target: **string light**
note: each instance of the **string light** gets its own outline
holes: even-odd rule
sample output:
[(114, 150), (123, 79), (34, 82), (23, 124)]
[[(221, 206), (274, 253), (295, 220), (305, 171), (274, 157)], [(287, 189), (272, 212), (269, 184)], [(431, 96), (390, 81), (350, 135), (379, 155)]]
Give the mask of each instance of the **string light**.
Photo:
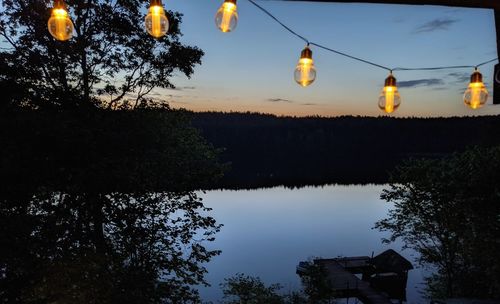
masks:
[(156, 38), (160, 38), (164, 36), (168, 32), (169, 26), (169, 22), (167, 17), (166, 17), (164, 9), (161, 0), (151, 0), (149, 9), (145, 19), (145, 24), (147, 32), (152, 36)]
[(54, 3), (51, 14), (51, 16), (48, 21), (48, 30), (51, 35), (57, 40), (61, 41), (65, 41), (71, 39), (73, 34), (74, 27), (72, 22), (67, 11), (65, 3), (61, 0), (55, 0)]
[[(304, 87), (308, 86), (313, 83), (316, 77), (316, 71), (312, 57), (312, 52), (309, 46), (312, 45), (327, 51), (389, 71), (390, 75), (386, 78), (384, 87), (379, 98), (379, 106), (385, 113), (392, 113), (399, 107), (401, 100), (396, 84), (396, 78), (392, 75), (392, 71), (424, 71), (475, 68), (475, 72), (471, 76), (471, 81), (464, 95), (464, 103), (472, 109), (477, 109), (483, 106), (488, 98), (488, 92), (482, 80), (482, 74), (478, 71), (479, 67), (498, 60), (498, 58), (493, 59), (474, 66), (463, 65), (459, 66), (449, 66), (414, 68), (397, 67), (392, 68), (333, 49), (311, 41), (299, 34), (283, 23), (272, 14), (253, 0), (247, 0), (262, 11), (296, 37), (306, 42), (307, 46), (302, 50), (300, 59), (295, 69), (294, 76), (296, 82)], [(63, 0), (54, 0), (53, 8), (48, 23), (48, 30), (53, 37), (61, 42), (72, 38), (74, 27)], [(161, 0), (151, 0), (149, 9), (145, 21), (146, 31), (155, 38), (161, 38), (168, 32), (169, 22), (162, 5)], [(225, 0), (217, 12), (215, 18), (216, 25), (223, 32), (231, 32), (236, 28), (238, 20), (236, 0)]]
[(297, 65), (295, 69), (294, 76), (296, 82), (303, 87), (308, 86), (313, 83), (316, 77), (316, 71), (312, 57), (312, 52), (308, 45), (302, 50), (300, 58)]
[(218, 10), (215, 17), (215, 22), (218, 29), (224, 33), (233, 31), (236, 28), (238, 19), (236, 0), (225, 0)]
[(383, 89), (379, 98), (378, 104), (379, 108), (385, 112), (385, 113), (390, 114), (396, 110), (400, 106), (401, 102), (401, 98), (397, 87), (396, 78), (392, 74), (392, 70), (389, 76), (385, 80), (385, 84)]
[[(364, 59), (363, 59), (311, 41), (293, 30), (282, 22), (271, 13), (253, 0), (247, 0), (252, 4), (275, 21), (290, 33), (310, 45), (315, 46), (326, 51), (330, 52), (379, 68), (389, 71), (390, 75), (386, 78), (384, 87), (379, 98), (379, 106), (385, 113), (392, 113), (400, 106), (401, 100), (396, 84), (396, 79), (392, 74), (393, 71), (424, 71), (447, 70), (453, 69), (476, 68), (476, 72), (472, 75), (471, 83), (464, 95), (464, 101), (471, 108), (476, 109), (485, 104), (488, 96), (488, 93), (482, 81), (482, 76), (477, 70), (478, 67), (497, 61), (498, 58), (492, 59), (474, 66), (468, 65), (411, 68), (403, 67), (392, 68)], [(300, 60), (295, 73), (295, 80), (300, 84), (304, 86), (304, 82), (300, 81), (301, 77), (298, 77), (297, 72), (299, 70)], [(312, 83), (313, 79), (309, 84)]]
[(464, 103), (469, 107), (474, 110), (481, 108), (486, 102), (488, 98), (488, 92), (483, 82), (483, 78), (481, 74), (476, 67), (475, 70), (471, 76), (471, 80), (469, 85), (467, 89), (464, 94)]

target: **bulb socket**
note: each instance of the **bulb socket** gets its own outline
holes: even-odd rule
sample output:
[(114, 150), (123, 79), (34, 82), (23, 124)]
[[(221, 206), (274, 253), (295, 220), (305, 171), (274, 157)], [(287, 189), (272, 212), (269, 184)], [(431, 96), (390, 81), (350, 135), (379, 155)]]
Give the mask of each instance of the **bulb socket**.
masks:
[(483, 82), (483, 78), (482, 74), (478, 71), (476, 70), (471, 76), (471, 83), (474, 83)]
[(66, 9), (66, 5), (64, 1), (65, 0), (54, 0), (53, 8), (56, 9)]
[(228, 3), (232, 3), (236, 5), (236, 1), (238, 0), (225, 0), (224, 2)]
[(397, 85), (396, 79), (391, 73), (385, 80), (385, 84), (386, 88), (388, 86), (396, 87)]
[(304, 59), (312, 59), (312, 52), (309, 47), (305, 47), (302, 51), (301, 53), (301, 57), (299, 58)]
[(150, 2), (150, 6), (162, 6), (162, 1), (160, 0), (151, 0)]

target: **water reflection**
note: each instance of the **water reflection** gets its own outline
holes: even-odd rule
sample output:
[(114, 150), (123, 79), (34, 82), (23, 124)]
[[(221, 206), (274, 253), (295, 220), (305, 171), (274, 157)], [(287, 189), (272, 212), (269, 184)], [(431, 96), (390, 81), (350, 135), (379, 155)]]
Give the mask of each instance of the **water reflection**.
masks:
[[(260, 277), (265, 283), (279, 283), (285, 286), (285, 291), (300, 289), (300, 282), (295, 270), (297, 263), (310, 257), (325, 257), (371, 255), (372, 251), (377, 254), (391, 247), (413, 262), (414, 257), (412, 252), (400, 250), (401, 244), (383, 245), (380, 239), (386, 235), (372, 229), (375, 222), (385, 216), (390, 207), (388, 203), (380, 200), (379, 196), (384, 186), (380, 185), (347, 186), (339, 185), (290, 189), (281, 187), (255, 190), (225, 190), (209, 191), (203, 195), (205, 204), (213, 209), (213, 214), (217, 221), (224, 224), (222, 231), (218, 234), (217, 239), (211, 246), (222, 250), (222, 254), (209, 264), (207, 279), (213, 286), (199, 289), (204, 300), (217, 301), (223, 297), (218, 285), (225, 278), (239, 272)], [(407, 292), (408, 303), (421, 303), (422, 299), (419, 293), (422, 276), (422, 269), (410, 270)]]

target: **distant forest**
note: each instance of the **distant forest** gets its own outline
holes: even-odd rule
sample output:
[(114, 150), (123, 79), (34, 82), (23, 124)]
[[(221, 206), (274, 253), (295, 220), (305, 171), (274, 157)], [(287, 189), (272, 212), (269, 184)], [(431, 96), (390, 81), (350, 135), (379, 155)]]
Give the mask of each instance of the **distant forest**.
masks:
[(441, 158), (454, 152), (461, 151), (470, 146), (489, 146), (500, 145), (500, 116), (437, 118), (420, 118), (356, 117), (348, 116), (332, 118), (315, 117), (297, 118), (254, 113), (236, 113), (205, 112), (192, 114), (192, 124), (199, 129), (204, 137), (216, 147), (222, 149), (221, 160), (230, 164), (224, 178), (214, 187), (221, 188), (251, 188), (281, 185), (290, 186), (317, 185), (333, 183), (346, 184), (386, 183), (395, 167), (403, 161), (410, 158)]

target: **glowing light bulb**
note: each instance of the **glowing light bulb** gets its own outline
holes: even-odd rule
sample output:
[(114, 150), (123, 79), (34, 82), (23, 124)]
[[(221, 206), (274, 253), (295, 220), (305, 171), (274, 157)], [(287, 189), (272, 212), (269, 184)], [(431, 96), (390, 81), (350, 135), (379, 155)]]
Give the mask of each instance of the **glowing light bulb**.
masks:
[(60, 41), (64, 41), (68, 40), (72, 38), (74, 28), (73, 24), (65, 7), (65, 4), (60, 0), (54, 1), (54, 6), (51, 13), (51, 16), (48, 21), (48, 29), (50, 34), (56, 39)]
[(169, 26), (169, 22), (167, 17), (166, 17), (164, 9), (162, 5), (161, 0), (151, 0), (150, 7), (147, 15), (145, 19), (145, 24), (147, 32), (152, 36), (156, 38), (160, 38), (164, 36), (168, 32)]
[(401, 102), (401, 98), (397, 88), (396, 82), (396, 78), (392, 75), (392, 71), (391, 74), (386, 78), (384, 87), (379, 98), (378, 104), (380, 109), (389, 114), (393, 112), (400, 106)]
[(487, 101), (488, 97), (488, 92), (483, 82), (482, 75), (476, 68), (475, 72), (471, 76), (471, 80), (469, 85), (467, 89), (464, 94), (464, 103), (473, 110), (481, 108)]
[(215, 17), (215, 21), (216, 25), (220, 31), (225, 32), (231, 32), (236, 28), (238, 19), (236, 0), (225, 0), (224, 2), (218, 10)]
[(312, 52), (307, 45), (301, 52), (301, 56), (297, 65), (295, 69), (294, 76), (296, 82), (300, 85), (304, 87), (308, 86), (313, 83), (316, 77), (316, 71), (312, 57)]

